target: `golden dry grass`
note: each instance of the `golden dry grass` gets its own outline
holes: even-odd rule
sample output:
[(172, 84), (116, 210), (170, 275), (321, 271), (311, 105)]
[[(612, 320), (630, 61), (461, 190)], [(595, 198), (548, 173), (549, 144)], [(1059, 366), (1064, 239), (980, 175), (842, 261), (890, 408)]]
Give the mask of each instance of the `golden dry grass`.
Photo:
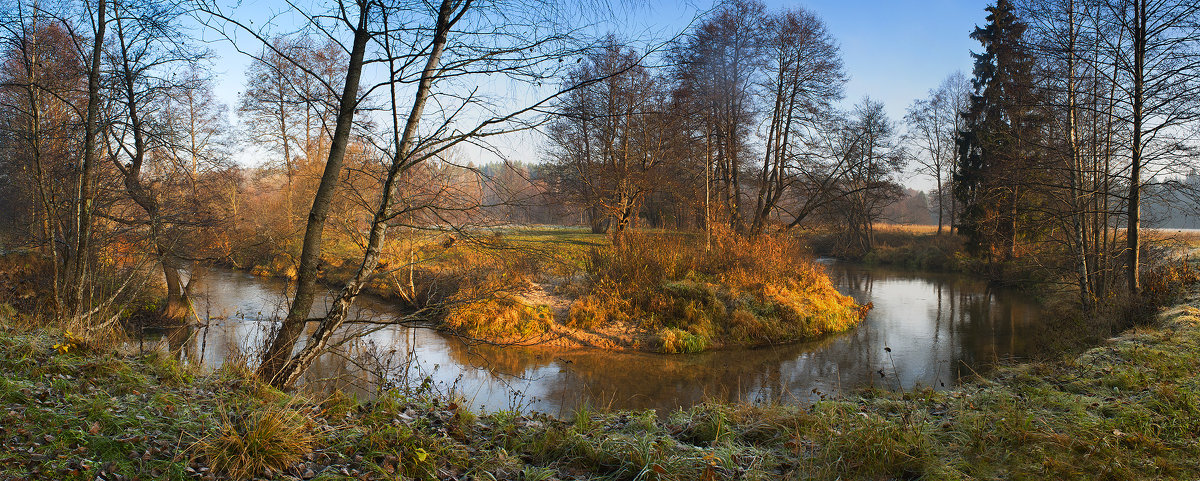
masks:
[(214, 469), (236, 479), (246, 479), (265, 475), (269, 477), (301, 460), (304, 455), (312, 450), (315, 438), (311, 432), (311, 421), (292, 407), (266, 404), (246, 414), (224, 414), (219, 432), (198, 441), (193, 447), (194, 452), (201, 454)]
[(709, 251), (698, 236), (683, 234), (630, 234), (621, 246), (594, 250), (585, 267), (586, 283), (571, 308), (568, 324), (585, 328), (614, 323), (628, 323), (654, 334), (658, 349), (664, 352), (694, 352), (712, 347), (773, 344), (813, 338), (854, 327), (863, 314), (853, 300), (837, 291), (821, 268), (806, 257), (798, 243), (789, 237), (766, 235), (750, 238), (720, 231)]
[[(936, 234), (938, 229), (936, 225), (893, 224), (886, 223), (874, 224), (874, 228), (877, 233), (896, 233), (919, 234)], [(943, 232), (948, 232), (944, 225)]]

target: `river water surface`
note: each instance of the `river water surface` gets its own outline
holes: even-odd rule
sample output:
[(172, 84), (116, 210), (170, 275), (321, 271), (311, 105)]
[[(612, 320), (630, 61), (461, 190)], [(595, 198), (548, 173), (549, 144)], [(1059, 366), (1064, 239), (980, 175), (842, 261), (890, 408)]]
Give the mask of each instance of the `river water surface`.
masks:
[[(428, 376), (432, 388), (460, 396), (477, 410), (519, 409), (564, 414), (586, 404), (596, 407), (671, 410), (692, 406), (705, 400), (802, 402), (844, 390), (868, 386), (907, 390), (917, 386), (949, 387), (974, 371), (982, 371), (997, 360), (1025, 357), (1039, 347), (1033, 335), (1042, 313), (1038, 305), (1020, 294), (962, 276), (901, 271), (830, 262), (826, 269), (841, 291), (875, 307), (855, 330), (816, 341), (768, 348), (717, 351), (691, 355), (665, 355), (588, 350), (560, 351), (538, 348), (473, 345), (426, 327), (385, 326), (341, 346), (339, 353), (322, 356), (304, 381), (310, 388), (338, 388), (368, 396), (383, 383), (419, 383)], [(206, 270), (192, 284), (199, 317), (209, 319), (207, 327), (197, 330), (189, 347), (207, 365), (216, 367), (234, 357), (251, 358), (276, 320), (286, 312), (285, 283), (228, 270)], [(384, 301), (364, 296), (356, 302), (358, 319), (387, 321), (401, 316), (399, 311)], [(318, 302), (313, 314), (318, 316), (325, 307)], [(366, 329), (365, 323), (349, 329)]]

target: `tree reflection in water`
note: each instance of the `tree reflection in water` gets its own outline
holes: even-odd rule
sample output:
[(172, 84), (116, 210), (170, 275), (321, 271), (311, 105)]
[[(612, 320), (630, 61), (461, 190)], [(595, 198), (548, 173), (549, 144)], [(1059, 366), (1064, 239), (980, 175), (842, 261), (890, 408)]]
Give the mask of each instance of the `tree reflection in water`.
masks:
[[(758, 402), (805, 402), (848, 389), (872, 386), (884, 388), (949, 387), (965, 375), (984, 371), (997, 361), (1028, 356), (1043, 341), (1033, 336), (1041, 311), (1035, 303), (1015, 292), (989, 287), (986, 283), (958, 275), (907, 272), (834, 263), (826, 268), (840, 289), (862, 302), (875, 306), (858, 329), (811, 342), (749, 350), (734, 350), (681, 355), (471, 345), (429, 329), (389, 326), (345, 343), (338, 352), (321, 357), (305, 380), (308, 389), (323, 390), (338, 388), (369, 397), (379, 386), (410, 386), (428, 379), (439, 392), (454, 391), (475, 408), (500, 409), (519, 408), (566, 414), (585, 404), (598, 407), (672, 410), (710, 400)], [(285, 299), (283, 284), (215, 268), (197, 281), (210, 322), (192, 337), (193, 346), (210, 366), (233, 356), (252, 356), (272, 324), (270, 316)], [(359, 319), (394, 319), (402, 314), (379, 299), (362, 301)], [(348, 329), (365, 329), (360, 323)]]

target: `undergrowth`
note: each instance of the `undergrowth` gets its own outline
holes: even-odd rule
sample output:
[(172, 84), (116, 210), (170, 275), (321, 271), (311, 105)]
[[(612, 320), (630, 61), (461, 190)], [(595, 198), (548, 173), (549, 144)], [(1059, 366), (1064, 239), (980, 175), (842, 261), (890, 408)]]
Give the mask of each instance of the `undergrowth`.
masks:
[(618, 246), (592, 249), (584, 268), (585, 282), (571, 307), (566, 324), (583, 329), (615, 324), (629, 324), (656, 334), (657, 347), (666, 353), (695, 352), (714, 347), (766, 345), (813, 338), (851, 328), (861, 320), (863, 311), (852, 299), (838, 292), (818, 264), (813, 263), (794, 240), (787, 237), (763, 235), (751, 238), (729, 233), (715, 235), (710, 250), (701, 239), (685, 234), (631, 234)]

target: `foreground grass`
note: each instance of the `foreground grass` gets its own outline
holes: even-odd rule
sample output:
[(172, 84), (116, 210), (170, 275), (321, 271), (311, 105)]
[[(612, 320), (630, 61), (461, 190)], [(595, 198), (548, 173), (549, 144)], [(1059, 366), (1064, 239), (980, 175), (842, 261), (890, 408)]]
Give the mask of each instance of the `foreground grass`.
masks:
[(0, 479), (168, 479), (261, 477), (275, 479), (711, 479), (1197, 479), (1200, 466), (1200, 297), (1193, 296), (1162, 314), (1153, 326), (1138, 328), (1071, 359), (1001, 368), (989, 377), (949, 391), (866, 392), (804, 406), (711, 404), (669, 413), (579, 411), (565, 419), (510, 413), (476, 415), (443, 400), (386, 394), (366, 404), (338, 395), (316, 401), (275, 391), (248, 380), (235, 368), (197, 377), (161, 356), (129, 357), (72, 349), (63, 354), (52, 346), (65, 341), (60, 334), (6, 330), (0, 338)]

